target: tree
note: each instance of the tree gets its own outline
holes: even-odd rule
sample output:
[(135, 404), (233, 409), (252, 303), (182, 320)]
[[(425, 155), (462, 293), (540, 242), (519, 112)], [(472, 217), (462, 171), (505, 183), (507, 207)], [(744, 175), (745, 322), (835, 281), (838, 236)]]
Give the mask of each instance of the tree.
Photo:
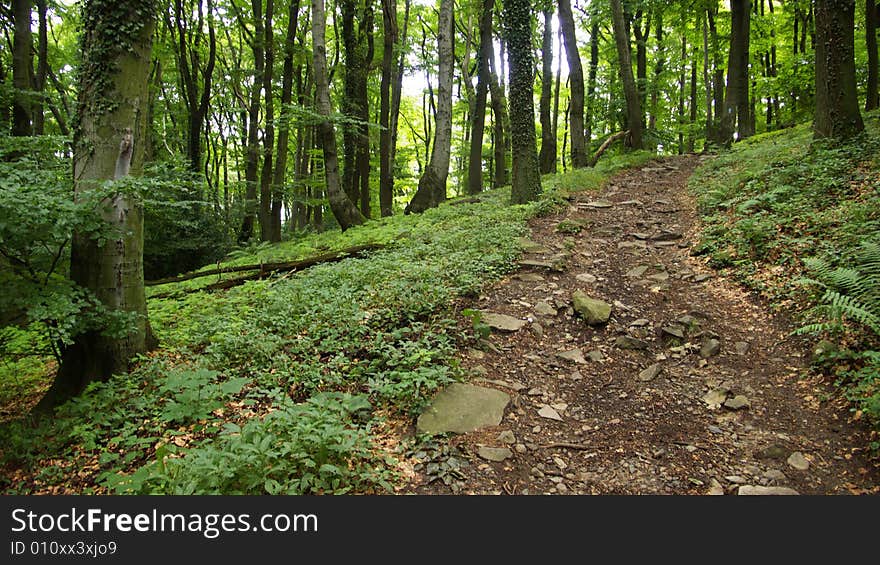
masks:
[(542, 134), (539, 159), (540, 173), (545, 174), (556, 172), (556, 139), (551, 120), (551, 103), (553, 80), (553, 38), (552, 25), (553, 8), (545, 8), (543, 12), (544, 26), (542, 44), (542, 84), (539, 110)]
[(816, 0), (815, 18), (816, 32), (816, 54), (815, 79), (816, 91), (813, 129), (815, 138), (830, 138), (845, 139), (853, 137), (865, 129), (859, 108), (855, 75), (854, 48), (854, 24), (855, 0)]
[(290, 107), (292, 100), (294, 67), (293, 62), (300, 0), (291, 0), (289, 4), (287, 29), (284, 47), (282, 78), (281, 111), (272, 185), (270, 231), (270, 242), (280, 242), (282, 222), (281, 214), (283, 202), (283, 187), (286, 175), (290, 126)]
[[(177, 47), (174, 51), (182, 96), (187, 112), (186, 151), (191, 170), (197, 172), (202, 171), (202, 135), (209, 108), (213, 71), (216, 60), (216, 38), (213, 13), (213, 1), (209, 0), (207, 4), (208, 55), (206, 63), (201, 64), (201, 46), (204, 36), (203, 28), (204, 16), (201, 0), (197, 1), (195, 7), (190, 3), (183, 0), (174, 0), (173, 17), (167, 15), (166, 24), (171, 34), (177, 41)], [(195, 25), (188, 21), (195, 8), (197, 20)]]
[(316, 109), (322, 120), (317, 127), (318, 135), (324, 158), (324, 169), (327, 195), (332, 213), (343, 231), (353, 226), (362, 224), (365, 219), (343, 190), (340, 182), (338, 158), (334, 124), (330, 121), (331, 109), (326, 54), (326, 28), (324, 0), (311, 0), (312, 22), (313, 61), (316, 96)]
[(571, 152), (572, 166), (576, 168), (588, 166), (587, 141), (584, 135), (584, 107), (585, 103), (583, 71), (576, 38), (574, 20), (570, 0), (559, 0), (559, 17), (569, 69), (570, 91), (570, 105), (569, 118), (571, 141)]
[(728, 64), (727, 85), (719, 141), (726, 145), (730, 143), (735, 131), (738, 139), (743, 139), (755, 133), (751, 118), (751, 110), (749, 102), (749, 66), (750, 0), (731, 0), (731, 35)]
[(453, 42), (453, 0), (440, 0), (438, 23), (438, 52), (439, 53), (436, 125), (433, 147), (429, 163), (419, 180), (417, 192), (406, 208), (406, 212), (420, 213), (443, 202), (446, 197), (446, 188), (451, 152), (452, 124), (452, 90), (454, 57)]
[(510, 107), (512, 163), (511, 201), (514, 205), (536, 200), (541, 192), (541, 180), (538, 167), (533, 90), (535, 76), (532, 52), (531, 0), (505, 0), (504, 6), (505, 36), (508, 46), (509, 57)]
[(382, 217), (392, 216), (393, 210), (394, 164), (392, 160), (392, 141), (391, 118), (392, 85), (396, 83), (396, 70), (395, 49), (398, 39), (399, 31), (397, 15), (397, 0), (381, 0), (384, 33), (383, 38), (383, 48), (382, 71), (380, 90), (380, 158), (380, 186), (379, 190), (380, 212)]
[(342, 112), (354, 123), (343, 128), (344, 163), (342, 181), (344, 190), (353, 202), (360, 202), (361, 212), (368, 218), (370, 205), (369, 178), (370, 171), (369, 108), (368, 83), (369, 66), (373, 58), (373, 27), (374, 13), (372, 5), (373, 0), (343, 0), (340, 2), (342, 37), (345, 56), (344, 77), (344, 94), (341, 105)]
[(628, 38), (626, 31), (622, 6), (620, 0), (611, 0), (613, 29), (619, 62), (619, 74), (624, 89), (627, 111), (627, 126), (629, 133), (626, 137), (626, 146), (635, 149), (643, 149), (642, 132), (642, 114), (640, 98), (632, 71), (631, 53)]
[(482, 157), (487, 99), (490, 78), (489, 67), (489, 56), (493, 39), (492, 34), (492, 18), (494, 10), (494, 0), (483, 0), (479, 26), (480, 40), (477, 62), (477, 83), (474, 108), (472, 116), (468, 176), (468, 194), (476, 194), (482, 191), (483, 185), (483, 168)]
[(866, 99), (865, 110), (869, 111), (880, 107), (880, 86), (878, 86), (878, 64), (877, 31), (878, 11), (874, 0), (865, 0), (865, 18), (866, 46), (868, 58), (868, 75), (866, 91)]
[[(138, 175), (142, 168), (147, 139), (146, 108), (151, 46), (156, 10), (155, 3), (138, 0), (85, 0), (82, 5), (82, 61), (79, 73), (77, 121), (74, 128), (74, 174), (76, 199), (86, 198), (89, 192), (100, 190), (107, 181)], [(153, 343), (147, 315), (143, 275), (143, 209), (136, 196), (122, 190), (105, 198), (103, 220), (116, 228), (116, 239), (100, 241), (79, 233), (74, 234), (71, 255), (71, 279), (91, 293), (111, 319), (124, 320), (123, 327), (96, 327), (79, 334), (64, 352), (56, 380), (41, 404), (44, 409), (80, 392), (89, 382), (108, 379), (112, 374), (126, 371), (132, 357), (147, 350)]]
[(32, 63), (31, 0), (13, 0), (12, 5), (14, 28), (12, 55), (12, 64), (13, 84), (15, 91), (13, 98), (12, 121), (12, 133), (16, 136), (28, 136), (33, 134), (32, 116), (33, 112), (30, 92), (32, 88)]

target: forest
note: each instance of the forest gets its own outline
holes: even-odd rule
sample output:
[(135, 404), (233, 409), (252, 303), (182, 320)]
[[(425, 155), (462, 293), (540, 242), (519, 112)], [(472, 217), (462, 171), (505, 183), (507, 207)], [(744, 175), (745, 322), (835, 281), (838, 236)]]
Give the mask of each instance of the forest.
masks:
[(876, 0), (288, 0), (13, 0), (0, 6), (0, 488), (6, 494), (824, 494), (880, 492), (880, 96)]

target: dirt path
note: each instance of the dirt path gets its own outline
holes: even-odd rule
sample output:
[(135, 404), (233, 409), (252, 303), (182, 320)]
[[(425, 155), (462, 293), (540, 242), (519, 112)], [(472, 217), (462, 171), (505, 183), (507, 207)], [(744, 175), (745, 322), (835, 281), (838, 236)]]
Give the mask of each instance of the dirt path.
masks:
[[(512, 316), (530, 323), (516, 332), (493, 331), (483, 349), (466, 351), (461, 363), (476, 375), (472, 383), (501, 390), (512, 396), (499, 426), (455, 436), (448, 443), (423, 452), (407, 492), (423, 493), (530, 494), (735, 494), (743, 487), (785, 487), (806, 495), (877, 492), (878, 477), (861, 448), (867, 444), (862, 430), (849, 422), (845, 406), (828, 400), (830, 390), (823, 383), (802, 381), (807, 360), (806, 342), (788, 337), (792, 322), (770, 314), (766, 306), (689, 255), (698, 231), (694, 202), (684, 186), (700, 158), (686, 157), (656, 161), (613, 178), (601, 194), (580, 193), (563, 214), (532, 221), (533, 250), (524, 256), (525, 262), (548, 263), (563, 270), (532, 264), (494, 286), (466, 307)], [(577, 290), (613, 305), (610, 321), (606, 325), (590, 326), (572, 310), (572, 293)]]

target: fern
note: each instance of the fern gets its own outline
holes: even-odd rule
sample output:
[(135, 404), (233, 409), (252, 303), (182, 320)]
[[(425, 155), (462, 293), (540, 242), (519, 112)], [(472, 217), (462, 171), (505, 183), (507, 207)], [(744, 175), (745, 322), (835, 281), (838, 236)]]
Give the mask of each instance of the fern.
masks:
[(854, 255), (851, 265), (835, 267), (826, 260), (818, 258), (806, 258), (804, 263), (812, 277), (801, 279), (800, 283), (816, 286), (825, 290), (818, 304), (807, 313), (811, 318), (823, 320), (811, 323), (799, 329), (797, 333), (816, 333), (826, 331), (839, 331), (843, 329), (843, 321), (848, 320), (860, 325), (869, 330), (876, 336), (880, 336), (880, 244), (876, 241), (864, 241)]

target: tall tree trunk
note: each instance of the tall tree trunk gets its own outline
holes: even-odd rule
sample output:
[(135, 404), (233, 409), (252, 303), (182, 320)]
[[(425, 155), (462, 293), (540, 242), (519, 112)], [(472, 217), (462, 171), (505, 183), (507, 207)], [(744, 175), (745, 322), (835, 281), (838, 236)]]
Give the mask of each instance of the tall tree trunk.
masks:
[(695, 149), (695, 125), (697, 120), (698, 104), (697, 69), (698, 65), (698, 48), (694, 46), (691, 66), (690, 83), (690, 95), (688, 133), (686, 151), (691, 154)]
[(32, 88), (32, 43), (31, 20), (31, 0), (12, 0), (12, 8), (14, 29), (12, 51), (12, 69), (14, 93), (12, 107), (12, 135), (17, 136), (29, 136), (33, 134), (33, 106), (30, 92)]
[(854, 22), (855, 0), (816, 0), (816, 59), (815, 82), (816, 86), (815, 109), (813, 128), (815, 138), (828, 138), (845, 139), (853, 137), (865, 129), (859, 108), (855, 76), (854, 49)]
[[(345, 55), (345, 64), (343, 81), (345, 94), (342, 100), (342, 112), (356, 123), (343, 127), (343, 166), (342, 181), (344, 190), (352, 202), (360, 202), (362, 213), (369, 214), (369, 136), (368, 127), (369, 117), (367, 80), (372, 48), (368, 44), (368, 36), (371, 37), (373, 22), (372, 0), (343, 0), (340, 2), (343, 44)], [(367, 191), (363, 190), (363, 182), (367, 182)], [(366, 203), (364, 199), (363, 192), (366, 192)]]
[(708, 24), (709, 36), (711, 40), (710, 48), (713, 62), (712, 93), (713, 116), (711, 121), (707, 121), (707, 138), (715, 143), (724, 144), (721, 124), (724, 114), (724, 102), (725, 98), (724, 81), (724, 71), (721, 59), (721, 51), (720, 40), (715, 20), (718, 13), (718, 4), (717, 0), (712, 1), (706, 12)]
[(627, 118), (629, 133), (626, 138), (626, 146), (635, 149), (643, 149), (642, 132), (642, 113), (639, 94), (632, 71), (631, 55), (625, 27), (624, 18), (621, 0), (611, 0), (613, 29), (619, 62), (619, 73), (623, 85), (627, 109)]
[[(561, 31), (560, 29), (558, 36), (557, 67), (555, 77), (555, 84), (553, 108), (553, 119), (552, 128), (554, 143), (558, 140), (559, 107), (561, 80), (562, 56), (561, 49), (562, 51), (562, 38)], [(562, 154), (564, 157), (565, 151), (563, 148)]]
[[(254, 223), (259, 204), (257, 198), (259, 166), (260, 162), (259, 129), (261, 92), (264, 82), (263, 78), (265, 70), (265, 54), (262, 6), (262, 0), (251, 0), (254, 26), (251, 40), (251, 44), (254, 60), (254, 75), (248, 107), (247, 134), (247, 145), (245, 163), (245, 180), (246, 188), (244, 217), (238, 239), (240, 243), (249, 241), (253, 234)], [(244, 30), (245, 22), (239, 21)]]
[(289, 4), (287, 29), (286, 33), (282, 75), (281, 109), (273, 178), (272, 182), (271, 227), (269, 240), (273, 242), (281, 242), (282, 221), (281, 214), (284, 198), (284, 183), (286, 176), (290, 130), (290, 106), (292, 99), (294, 67), (293, 62), (300, 4), (300, 0), (291, 0)]
[(585, 99), (583, 73), (576, 37), (574, 20), (570, 0), (559, 0), (558, 4), (560, 25), (563, 35), (569, 71), (570, 87), (570, 112), (569, 116), (570, 124), (572, 166), (575, 168), (586, 167), (589, 161), (584, 133), (584, 109)]
[[(652, 130), (656, 129), (657, 116), (659, 109), (659, 99), (660, 83), (665, 64), (665, 48), (663, 42), (663, 22), (662, 13), (659, 9), (656, 14), (655, 29), (655, 37), (657, 42), (656, 61), (654, 71), (653, 83), (651, 87), (650, 104), (650, 111), (648, 123), (648, 128)], [(686, 51), (682, 59), (682, 65), (686, 60)]]
[(595, 90), (596, 92), (599, 60), (599, 22), (597, 13), (594, 9), (591, 15), (590, 48), (590, 58), (588, 74), (587, 91), (587, 95), (585, 105), (585, 141), (587, 149), (587, 154), (591, 153), (590, 148), (592, 140)]
[(273, 81), (274, 75), (274, 35), (273, 30), (274, 0), (266, 0), (264, 32), (264, 43), (265, 65), (262, 88), (264, 96), (265, 127), (263, 135), (262, 168), (260, 176), (260, 193), (259, 214), (261, 241), (270, 241), (272, 237), (272, 220), (271, 211), (272, 193), (271, 184), (273, 173), (274, 129), (275, 125)]
[(489, 46), (489, 60), (491, 104), (493, 116), (493, 162), (494, 166), (493, 183), (494, 188), (508, 185), (509, 181), (507, 164), (509, 143), (509, 118), (505, 91), (497, 73), (493, 40)]
[(538, 167), (533, 91), (534, 81), (534, 65), (532, 55), (531, 0), (505, 0), (504, 4), (505, 36), (508, 46), (510, 73), (509, 77), (510, 91), (510, 116), (512, 132), (512, 163), (511, 204), (521, 204), (536, 200), (541, 192), (541, 180)]
[(489, 59), (490, 45), (493, 39), (492, 28), (492, 19), (494, 11), (494, 0), (483, 0), (479, 26), (480, 34), (480, 41), (477, 64), (477, 84), (474, 110), (472, 116), (468, 173), (468, 194), (477, 194), (483, 190), (483, 169), (482, 156), (489, 77)]
[(391, 133), (391, 153), (390, 157), (392, 184), (393, 182), (393, 174), (396, 158), (398, 131), (399, 120), (402, 95), (402, 83), (404, 72), (404, 67), (406, 60), (406, 51), (404, 47), (407, 43), (409, 23), (411, 4), (411, 0), (405, 0), (404, 6), (404, 17), (403, 24), (398, 43), (400, 47), (397, 57), (397, 70), (395, 74), (395, 79), (392, 85), (390, 125)]
[(641, 124), (643, 128), (646, 126), (645, 111), (647, 108), (647, 93), (648, 89), (647, 70), (647, 41), (650, 35), (651, 25), (651, 11), (645, 14), (643, 9), (639, 8), (632, 21), (632, 29), (635, 37), (636, 51), (636, 83), (639, 96), (640, 106), (642, 110)]
[[(88, 193), (102, 187), (106, 181), (140, 174), (147, 141), (146, 124), (151, 45), (155, 11), (155, 3), (129, 0), (110, 5), (93, 0), (85, 0), (82, 5), (83, 59), (79, 74), (78, 124), (74, 129), (74, 167), (75, 199), (84, 199)], [(107, 198), (103, 219), (119, 231), (118, 239), (99, 241), (81, 232), (74, 235), (71, 254), (71, 279), (90, 292), (110, 315), (130, 315), (131, 325), (124, 334), (105, 335), (104, 328), (92, 328), (74, 338), (74, 343), (63, 352), (61, 367), (53, 385), (39, 407), (49, 408), (78, 393), (90, 382), (108, 379), (113, 374), (127, 371), (131, 357), (147, 350), (154, 343), (148, 323), (143, 274), (143, 209), (137, 199), (124, 192)]]
[(543, 11), (544, 24), (542, 46), (542, 85), (540, 101), (541, 145), (539, 156), (539, 165), (541, 174), (556, 173), (556, 141), (552, 127), (551, 114), (551, 105), (553, 78), (553, 38), (552, 23), (553, 11), (551, 7)]
[(728, 62), (727, 85), (724, 107), (724, 111), (718, 141), (727, 146), (732, 140), (736, 131), (738, 140), (747, 137), (753, 133), (750, 126), (749, 89), (749, 78), (748, 74), (749, 56), (750, 0), (731, 0), (731, 36)]
[(43, 135), (45, 126), (44, 121), (44, 109), (47, 99), (45, 91), (49, 67), (48, 66), (48, 35), (47, 12), (47, 0), (36, 0), (35, 4), (37, 8), (38, 18), (38, 65), (36, 74), (34, 78), (34, 89), (38, 94), (38, 98), (33, 107), (33, 131), (35, 135)]
[(453, 37), (453, 0), (440, 0), (440, 8), (438, 22), (438, 50), (439, 56), (436, 125), (434, 140), (434, 148), (428, 165), (420, 178), (417, 192), (406, 208), (405, 213), (420, 213), (431, 207), (435, 207), (446, 199), (446, 185), (450, 161), (452, 126), (452, 89), (454, 60)]
[(866, 22), (866, 44), (868, 59), (868, 73), (865, 110), (869, 111), (880, 107), (880, 89), (878, 89), (878, 59), (877, 36), (877, 27), (878, 15), (875, 3), (875, 0), (865, 0)]
[(343, 231), (353, 226), (363, 224), (364, 218), (342, 188), (340, 183), (338, 157), (336, 144), (335, 129), (330, 119), (331, 109), (326, 53), (326, 28), (324, 0), (311, 0), (314, 78), (316, 91), (316, 109), (322, 120), (317, 127), (319, 140), (323, 151), (326, 191), (332, 213)]
[(381, 128), (380, 137), (380, 185), (379, 189), (380, 213), (382, 217), (392, 216), (393, 210), (394, 164), (392, 160), (391, 101), (391, 94), (392, 86), (396, 81), (396, 67), (395, 48), (397, 44), (399, 31), (397, 20), (397, 0), (382, 0), (383, 31), (383, 50), (382, 71), (380, 89), (380, 124)]
[(679, 73), (679, 95), (677, 112), (678, 118), (678, 153), (682, 155), (685, 151), (685, 137), (684, 133), (685, 125), (685, 97), (686, 75), (687, 47), (687, 34), (683, 32), (687, 29), (682, 21), (683, 31), (681, 41), (681, 57)]

